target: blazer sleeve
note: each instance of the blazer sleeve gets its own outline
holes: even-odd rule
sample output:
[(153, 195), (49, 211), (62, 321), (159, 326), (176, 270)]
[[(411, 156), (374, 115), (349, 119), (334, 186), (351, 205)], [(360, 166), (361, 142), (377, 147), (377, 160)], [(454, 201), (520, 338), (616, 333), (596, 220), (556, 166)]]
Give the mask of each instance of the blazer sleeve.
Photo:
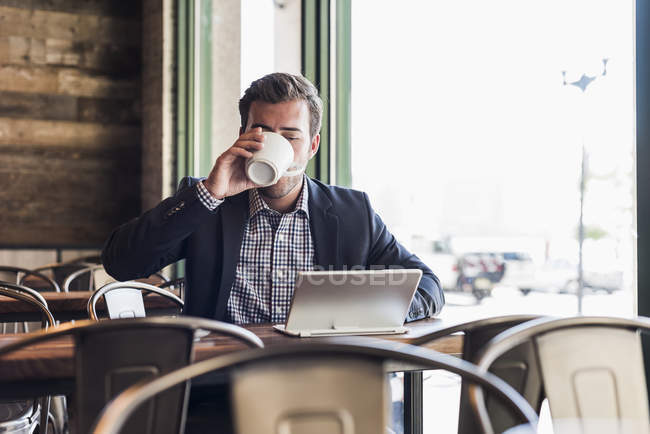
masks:
[(164, 200), (158, 205), (137, 218), (116, 228), (106, 241), (102, 251), (102, 263), (109, 274), (116, 279), (122, 281), (146, 277), (158, 271), (164, 267), (185, 257), (186, 253), (186, 240), (200, 224), (216, 212), (208, 210), (200, 201), (196, 189), (197, 179), (186, 177), (181, 180), (177, 194)]
[(440, 313), (445, 302), (444, 294), (439, 280), (435, 275), (416, 255), (411, 253), (397, 241), (393, 235), (389, 232), (381, 218), (374, 211), (370, 204), (367, 194), (363, 193), (370, 221), (370, 227), (371, 243), (368, 263), (372, 265), (395, 266), (422, 270), (423, 274), (408, 312), (406, 320), (411, 321), (434, 316)]

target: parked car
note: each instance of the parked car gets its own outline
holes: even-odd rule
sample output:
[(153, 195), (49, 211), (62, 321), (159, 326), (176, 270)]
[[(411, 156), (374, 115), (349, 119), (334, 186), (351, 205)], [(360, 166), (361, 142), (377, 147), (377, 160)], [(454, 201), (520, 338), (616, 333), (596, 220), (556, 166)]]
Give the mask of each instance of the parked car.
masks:
[(536, 285), (536, 266), (529, 254), (525, 252), (515, 251), (501, 252), (505, 263), (505, 273), (503, 278), (501, 284), (518, 288), (526, 296)]
[(420, 249), (418, 255), (423, 262), (429, 267), (440, 280), (443, 290), (452, 290), (456, 288), (459, 273), (458, 268), (458, 259), (452, 252), (447, 243), (441, 240), (432, 240), (426, 243), (425, 247)]
[(495, 285), (501, 281), (504, 275), (506, 266), (502, 255), (498, 253), (486, 252), (473, 252), (462, 254), (458, 260), (458, 266), (459, 274), (456, 289), (459, 291), (473, 294), (479, 303), (485, 297), (490, 296)]
[[(548, 262), (536, 270), (535, 275), (535, 283), (532, 288), (540, 291), (562, 293), (571, 293), (576, 294), (578, 291), (578, 268), (576, 264), (564, 259), (555, 259)], [(603, 291), (611, 293), (622, 288), (623, 284), (623, 272), (612, 268), (608, 269), (607, 268), (595, 269), (586, 265), (583, 274), (583, 278), (584, 288), (592, 292), (599, 291)]]

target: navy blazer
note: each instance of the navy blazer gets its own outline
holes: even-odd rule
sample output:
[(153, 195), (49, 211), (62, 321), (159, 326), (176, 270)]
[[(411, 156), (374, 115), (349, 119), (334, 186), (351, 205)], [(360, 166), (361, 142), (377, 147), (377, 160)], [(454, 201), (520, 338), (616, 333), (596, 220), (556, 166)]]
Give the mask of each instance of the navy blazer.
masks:
[[(227, 304), (234, 279), (245, 225), (249, 212), (248, 191), (227, 198), (212, 212), (199, 201), (195, 186), (199, 179), (187, 177), (182, 179), (177, 193), (137, 218), (115, 229), (106, 242), (102, 254), (102, 262), (108, 274), (120, 281), (146, 277), (181, 259), (186, 258), (185, 276), (187, 288), (184, 314), (228, 321)], [(326, 185), (308, 177), (310, 226), (315, 251), (314, 264), (317, 269), (341, 269), (398, 266), (422, 269), (423, 275), (406, 320), (419, 319), (439, 313), (444, 304), (444, 296), (438, 279), (427, 266), (398, 243), (372, 208), (365, 193), (349, 189)]]

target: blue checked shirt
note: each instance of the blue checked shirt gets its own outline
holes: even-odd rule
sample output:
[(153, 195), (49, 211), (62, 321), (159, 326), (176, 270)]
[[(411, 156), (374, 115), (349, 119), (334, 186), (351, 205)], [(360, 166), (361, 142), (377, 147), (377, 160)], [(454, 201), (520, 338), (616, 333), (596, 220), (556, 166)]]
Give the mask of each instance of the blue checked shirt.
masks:
[[(228, 303), (228, 313), (231, 321), (235, 324), (269, 322), (277, 323), (285, 322), (292, 298), (297, 271), (314, 270), (314, 250), (309, 223), (307, 179), (303, 177), (303, 187), (295, 208), (292, 212), (285, 214), (272, 210), (262, 199), (256, 189), (249, 190), (249, 217), (246, 223), (234, 280)], [(222, 201), (213, 198), (200, 181), (198, 187), (198, 195), (202, 203), (210, 209), (216, 208)]]

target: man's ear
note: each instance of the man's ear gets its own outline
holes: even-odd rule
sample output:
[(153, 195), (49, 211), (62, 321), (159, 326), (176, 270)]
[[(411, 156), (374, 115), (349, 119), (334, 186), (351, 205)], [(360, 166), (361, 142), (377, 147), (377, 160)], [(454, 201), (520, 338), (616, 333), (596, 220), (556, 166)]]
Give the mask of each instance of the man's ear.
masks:
[(312, 139), (310, 146), (310, 154), (309, 159), (313, 158), (316, 154), (319, 148), (320, 140), (320, 134), (316, 134)]

